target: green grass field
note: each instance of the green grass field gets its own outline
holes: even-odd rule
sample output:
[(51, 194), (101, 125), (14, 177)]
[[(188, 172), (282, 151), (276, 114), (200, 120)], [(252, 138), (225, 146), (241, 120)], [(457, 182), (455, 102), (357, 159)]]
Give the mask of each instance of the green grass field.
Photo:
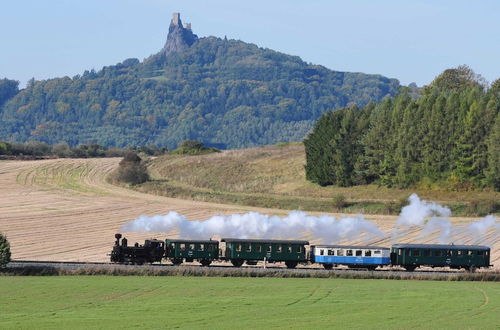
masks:
[(59, 277), (0, 277), (0, 329), (47, 328), (84, 329), (111, 328), (284, 328), (426, 328), (500, 328), (500, 287), (498, 283), (370, 280), (322, 279), (219, 278), (177, 277), (117, 277), (95, 276), (63, 276)]

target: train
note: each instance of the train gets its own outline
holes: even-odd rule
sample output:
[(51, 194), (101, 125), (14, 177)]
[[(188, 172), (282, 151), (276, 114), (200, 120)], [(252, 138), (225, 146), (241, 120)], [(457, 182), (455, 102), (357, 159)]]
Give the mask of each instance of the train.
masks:
[(452, 269), (464, 269), (473, 273), (476, 269), (493, 267), (490, 263), (490, 248), (486, 246), (474, 245), (416, 244), (395, 244), (390, 247), (345, 245), (310, 245), (308, 241), (302, 240), (243, 239), (235, 238), (223, 238), (219, 241), (215, 240), (165, 239), (167, 240), (148, 239), (142, 244), (128, 245), (128, 240), (119, 233), (115, 235), (115, 243), (110, 255), (111, 262), (123, 264), (150, 264), (164, 260), (169, 260), (175, 265), (179, 265), (185, 262), (198, 262), (203, 266), (208, 266), (215, 261), (226, 261), (239, 268), (244, 264), (255, 265), (260, 261), (266, 263), (284, 263), (286, 267), (292, 269), (301, 264), (305, 265), (316, 264), (321, 265), (328, 270), (338, 266), (343, 266), (373, 270), (383, 267), (399, 266), (408, 271), (413, 271), (420, 266), (431, 267), (448, 267)]

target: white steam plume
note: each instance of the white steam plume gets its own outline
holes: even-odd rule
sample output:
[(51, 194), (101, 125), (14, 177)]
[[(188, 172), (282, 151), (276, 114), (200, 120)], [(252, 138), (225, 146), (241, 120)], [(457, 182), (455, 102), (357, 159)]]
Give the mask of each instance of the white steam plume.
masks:
[(409, 205), (403, 207), (396, 223), (396, 229), (393, 236), (393, 243), (401, 235), (405, 228), (416, 227), (420, 227), (421, 231), (418, 237), (420, 239), (427, 237), (434, 232), (439, 232), (438, 243), (444, 244), (457, 243), (457, 235), (462, 235), (461, 242), (464, 238), (469, 243), (477, 244), (482, 242), (485, 243), (485, 238), (488, 231), (494, 230), (493, 236), (498, 235), (498, 230), (500, 226), (496, 224), (496, 217), (493, 215), (489, 215), (479, 221), (463, 226), (453, 226), (448, 217), (451, 217), (451, 210), (447, 207), (420, 199), (416, 194), (412, 194), (409, 198)]
[[(204, 221), (188, 221), (186, 217), (176, 212), (170, 212), (166, 215), (142, 216), (123, 225), (121, 229), (125, 232), (135, 231), (140, 232), (161, 232), (168, 233), (175, 230), (179, 232), (181, 238), (206, 239), (214, 236), (240, 238), (299, 238), (310, 235), (324, 243), (338, 243), (344, 240), (351, 241), (368, 241), (374, 238), (383, 238), (387, 235), (371, 222), (366, 220), (362, 215), (337, 219), (331, 216), (311, 216), (299, 211), (292, 211), (285, 217), (271, 216), (253, 212), (225, 216), (221, 215), (211, 217)], [(409, 197), (409, 204), (403, 208), (396, 222), (396, 227), (393, 233), (393, 243), (397, 242), (406, 229), (416, 228), (421, 230), (417, 240), (425, 239), (429, 243), (428, 237), (434, 233), (439, 231), (439, 236), (436, 243), (459, 243), (464, 241), (468, 244), (486, 244), (491, 245), (495, 243), (500, 231), (500, 227), (495, 216), (491, 215), (469, 225), (453, 226), (448, 218), (452, 215), (450, 209), (435, 203), (421, 200), (415, 193)], [(491, 234), (492, 244), (485, 241), (487, 234)]]
[(311, 216), (299, 211), (293, 211), (286, 217), (271, 216), (253, 212), (225, 216), (221, 215), (211, 217), (204, 221), (189, 221), (183, 216), (176, 212), (170, 212), (166, 215), (148, 216), (142, 216), (123, 225), (122, 230), (126, 232), (132, 231), (149, 232), (170, 232), (178, 229), (181, 238), (207, 239), (215, 235), (223, 237), (246, 238), (300, 238), (307, 233), (320, 240), (324, 243), (340, 242), (344, 239), (350, 240), (359, 239), (369, 239), (386, 235), (380, 229), (361, 215), (354, 217), (337, 219), (331, 216)]
[(426, 218), (434, 216), (445, 218), (451, 216), (451, 210), (447, 207), (442, 206), (436, 203), (430, 202), (425, 201), (420, 199), (417, 194), (411, 194), (408, 199), (410, 204), (402, 208), (401, 212), (396, 222), (396, 226), (400, 227), (421, 226), (424, 224)]
[(492, 215), (488, 215), (480, 220), (471, 224), (469, 224), (466, 228), (467, 231), (472, 238), (474, 243), (478, 243), (485, 240), (486, 233), (491, 229), (495, 230), (494, 236), (498, 235), (499, 230), (500, 228), (500, 224), (496, 224), (497, 218)]
[(429, 236), (435, 231), (440, 231), (439, 237), (437, 243), (442, 244), (446, 244), (451, 243), (450, 239), (452, 231), (452, 226), (451, 222), (447, 219), (443, 218), (431, 218), (425, 225), (422, 229), (421, 234), (420, 232), (419, 238), (424, 238)]

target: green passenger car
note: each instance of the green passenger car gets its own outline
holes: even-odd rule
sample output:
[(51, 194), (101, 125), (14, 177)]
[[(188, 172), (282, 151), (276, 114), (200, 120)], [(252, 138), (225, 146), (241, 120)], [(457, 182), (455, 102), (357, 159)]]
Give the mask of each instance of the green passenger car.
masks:
[(200, 262), (202, 266), (208, 266), (214, 260), (218, 259), (219, 255), (219, 242), (215, 240), (194, 240), (172, 239), (167, 239), (165, 242), (165, 257), (171, 260), (174, 265), (180, 265), (184, 260), (187, 262), (191, 262), (195, 260)]
[(406, 270), (411, 271), (420, 266), (441, 267), (448, 267), (458, 269), (462, 268), (471, 271), (475, 271), (475, 269), (485, 267), (490, 267), (490, 248), (485, 246), (465, 245), (450, 245), (428, 244), (394, 244), (391, 249), (391, 261), (392, 265), (398, 265), (404, 267)]
[(246, 239), (222, 238), (220, 242), (225, 242), (225, 246), (224, 260), (230, 260), (234, 266), (239, 267), (245, 262), (250, 265), (255, 265), (259, 261), (264, 261), (272, 263), (277, 262), (284, 262), (288, 268), (295, 268), (299, 262), (307, 262), (305, 245), (309, 245), (309, 241), (287, 240)]

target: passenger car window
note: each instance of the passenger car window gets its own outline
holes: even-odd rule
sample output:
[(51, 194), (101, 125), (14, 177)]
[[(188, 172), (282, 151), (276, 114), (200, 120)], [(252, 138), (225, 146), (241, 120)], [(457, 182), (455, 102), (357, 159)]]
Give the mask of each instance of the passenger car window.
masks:
[(250, 244), (252, 243), (248, 243), (247, 246), (246, 250), (247, 252), (251, 252), (252, 245)]
[(401, 257), (402, 253), (402, 249), (398, 249), (398, 255), (400, 255)]
[(352, 256), (353, 254), (352, 250), (347, 250), (346, 255), (347, 256)]
[(435, 250), (434, 252), (434, 256), (438, 257), (441, 256), (441, 250)]
[(457, 250), (457, 256), (462, 256), (463, 254), (462, 250)]
[(288, 245), (287, 249), (288, 253), (292, 253), (292, 246), (290, 245)]
[(280, 253), (282, 252), (282, 246), (280, 243), (277, 247), (277, 252)]
[(262, 245), (258, 244), (257, 246), (256, 244), (256, 251), (258, 252), (262, 252)]
[(190, 250), (194, 250), (194, 244), (189, 244), (189, 248)]
[(334, 255), (334, 250), (328, 250), (328, 255)]
[(423, 256), (424, 255), (426, 257), (432, 256), (431, 255), (431, 250), (429, 249), (425, 249), (424, 252)]
[(356, 250), (356, 256), (362, 256), (362, 250)]
[(267, 252), (271, 252), (272, 250), (272, 246), (271, 245), (267, 245)]
[(182, 243), (180, 245), (180, 250), (183, 251), (185, 250), (185, 245), (186, 244)]
[(484, 251), (477, 251), (477, 255), (481, 256), (484, 255)]
[(302, 247), (301, 246), (297, 246), (297, 253), (301, 253), (302, 251)]
[(451, 257), (452, 255), (452, 251), (451, 250), (447, 250), (446, 255), (446, 256)]
[(343, 256), (344, 255), (343, 250), (337, 250), (337, 256)]
[(210, 244), (208, 246), (208, 251), (213, 251), (213, 246), (214, 245)]
[(322, 249), (320, 249), (320, 255), (324, 255), (324, 250)]
[(204, 251), (204, 244), (200, 244), (199, 247), (199, 251)]
[(416, 249), (414, 249), (412, 255), (415, 256), (420, 256), (420, 250)]
[(366, 250), (365, 252), (365, 256), (371, 256), (371, 250)]
[(241, 252), (242, 250), (242, 244), (238, 244), (236, 248), (237, 253), (238, 252)]

